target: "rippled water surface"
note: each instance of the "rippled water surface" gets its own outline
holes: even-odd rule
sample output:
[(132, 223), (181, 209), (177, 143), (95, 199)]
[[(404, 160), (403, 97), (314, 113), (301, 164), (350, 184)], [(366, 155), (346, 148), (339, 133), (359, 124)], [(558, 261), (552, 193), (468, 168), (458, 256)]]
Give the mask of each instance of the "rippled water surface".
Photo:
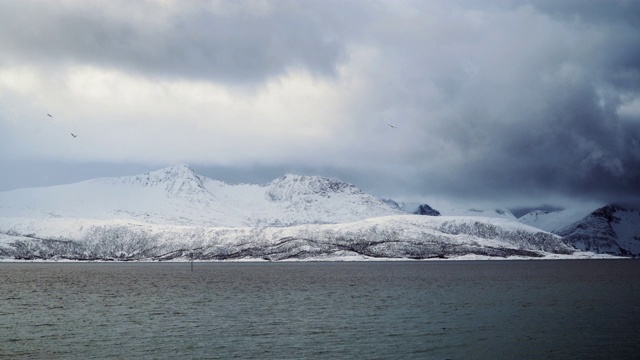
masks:
[(0, 263), (0, 358), (100, 358), (133, 358), (166, 359), (183, 358), (306, 359), (463, 359), (528, 358), (533, 359), (636, 358), (640, 357), (640, 262), (629, 260), (489, 261), (307, 263), (196, 263), (192, 272), (188, 263)]

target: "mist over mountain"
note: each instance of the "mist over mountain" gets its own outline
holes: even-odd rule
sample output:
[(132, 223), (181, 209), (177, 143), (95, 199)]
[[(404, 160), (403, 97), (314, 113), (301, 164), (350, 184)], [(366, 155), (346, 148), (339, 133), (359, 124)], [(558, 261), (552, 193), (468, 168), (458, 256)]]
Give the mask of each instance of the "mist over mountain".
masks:
[(427, 204), (409, 203), (399, 203), (391, 199), (382, 199), (384, 202), (393, 208), (395, 208), (407, 213), (419, 215), (435, 216), (439, 216), (442, 214), (438, 211)]
[(565, 210), (561, 207), (550, 205), (541, 205), (543, 206), (531, 207), (522, 207), (512, 208), (508, 210), (517, 218), (520, 218), (531, 213), (535, 212), (546, 213), (557, 212)]

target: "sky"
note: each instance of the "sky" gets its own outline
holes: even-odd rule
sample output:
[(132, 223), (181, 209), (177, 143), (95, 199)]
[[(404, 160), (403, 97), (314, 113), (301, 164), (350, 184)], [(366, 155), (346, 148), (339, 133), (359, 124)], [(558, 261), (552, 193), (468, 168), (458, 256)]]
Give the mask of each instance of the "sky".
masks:
[(640, 2), (619, 0), (459, 1), (345, 0), (271, 1), (109, 0), (3, 0), (0, 9), (0, 190), (68, 183), (98, 177), (132, 175), (185, 163), (202, 175), (230, 182), (266, 183), (287, 173), (327, 176), (347, 181), (374, 195), (403, 201), (478, 204), (500, 207), (621, 203), (640, 204)]

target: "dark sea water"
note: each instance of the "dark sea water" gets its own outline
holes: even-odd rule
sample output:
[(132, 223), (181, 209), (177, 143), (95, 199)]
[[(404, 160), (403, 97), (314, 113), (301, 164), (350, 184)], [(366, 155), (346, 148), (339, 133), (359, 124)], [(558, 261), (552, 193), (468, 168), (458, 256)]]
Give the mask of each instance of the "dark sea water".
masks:
[(196, 263), (192, 272), (189, 263), (0, 263), (0, 358), (85, 359), (230, 359), (625, 359), (640, 358), (640, 260), (563, 260), (559, 261), (490, 261), (266, 263)]

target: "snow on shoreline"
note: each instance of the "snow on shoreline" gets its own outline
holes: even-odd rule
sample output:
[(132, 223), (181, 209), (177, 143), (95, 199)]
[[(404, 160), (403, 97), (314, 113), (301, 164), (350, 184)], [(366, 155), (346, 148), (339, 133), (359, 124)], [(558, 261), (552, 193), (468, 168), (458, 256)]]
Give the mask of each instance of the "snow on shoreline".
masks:
[[(517, 261), (536, 260), (540, 261), (551, 260), (628, 260), (631, 258), (604, 254), (599, 254), (591, 252), (577, 252), (572, 255), (548, 254), (540, 258), (516, 256), (506, 257), (499, 257), (472, 255), (465, 255), (457, 257), (447, 258), (414, 259), (404, 258), (378, 258), (362, 256), (329, 257), (280, 260), (276, 263), (307, 262), (417, 262), (478, 261)], [(188, 263), (193, 261), (195, 263), (269, 263), (273, 261), (261, 259), (243, 259), (221, 260), (191, 260), (183, 258), (168, 260), (150, 260), (152, 259), (119, 261), (115, 260), (83, 260), (61, 259), (43, 259), (27, 260), (0, 258), (0, 263), (102, 263), (106, 264), (113, 263), (119, 264), (130, 263)]]

